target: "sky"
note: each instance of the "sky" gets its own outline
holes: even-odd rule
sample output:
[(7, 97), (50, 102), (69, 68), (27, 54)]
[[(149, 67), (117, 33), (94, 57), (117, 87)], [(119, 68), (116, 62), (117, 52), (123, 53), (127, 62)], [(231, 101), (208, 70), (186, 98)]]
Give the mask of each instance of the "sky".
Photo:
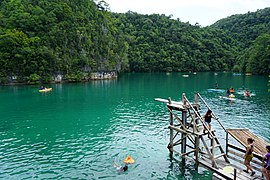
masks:
[(167, 16), (172, 15), (172, 18), (175, 19), (179, 18), (183, 22), (188, 22), (193, 25), (196, 23), (204, 27), (210, 25), (223, 18), (236, 14), (244, 14), (249, 11), (254, 12), (259, 9), (263, 9), (270, 6), (270, 0), (105, 0), (109, 5), (111, 12), (124, 13), (130, 11), (136, 12), (140, 14), (164, 14)]

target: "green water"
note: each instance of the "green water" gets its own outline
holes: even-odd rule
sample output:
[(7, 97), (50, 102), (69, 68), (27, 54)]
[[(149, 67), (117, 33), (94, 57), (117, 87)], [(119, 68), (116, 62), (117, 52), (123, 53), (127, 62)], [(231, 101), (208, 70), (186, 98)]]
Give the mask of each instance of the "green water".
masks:
[[(230, 73), (205, 73), (189, 74), (189, 77), (183, 77), (181, 73), (135, 73), (122, 75), (116, 80), (96, 81), (85, 83), (50, 85), (54, 91), (47, 93), (38, 93), (38, 86), (18, 86), (0, 87), (0, 179), (211, 179), (212, 173), (202, 168), (195, 170), (193, 162), (188, 162), (184, 168), (176, 159), (170, 159), (168, 151), (166, 147), (169, 141), (169, 132), (167, 128), (169, 116), (164, 104), (153, 100), (157, 97), (166, 98), (170, 97), (174, 100), (180, 100), (183, 92), (192, 100), (194, 92), (200, 92), (215, 113), (219, 117), (226, 128), (248, 128), (266, 140), (270, 141), (270, 94), (267, 87), (268, 81), (268, 76), (254, 76), (234, 75)], [(224, 89), (233, 85), (236, 91), (236, 100), (232, 102), (222, 99), (223, 93), (207, 91), (214, 86), (215, 82), (219, 83), (219, 88)], [(117, 163), (123, 166), (123, 159), (130, 154), (136, 161), (126, 172), (119, 174), (113, 164)], [(246, 99), (241, 93), (243, 85), (256, 95)], [(213, 127), (220, 131), (219, 126), (213, 122)]]

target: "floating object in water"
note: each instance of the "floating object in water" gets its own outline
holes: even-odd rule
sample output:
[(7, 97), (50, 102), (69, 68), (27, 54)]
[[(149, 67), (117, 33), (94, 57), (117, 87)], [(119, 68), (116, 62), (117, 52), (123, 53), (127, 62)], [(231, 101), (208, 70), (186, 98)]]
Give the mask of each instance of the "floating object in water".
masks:
[(243, 91), (238, 91), (237, 94), (245, 96), (245, 97), (249, 97), (256, 96), (256, 94), (251, 92), (250, 91), (249, 96), (247, 96), (245, 92)]
[(214, 75), (218, 75), (218, 73), (214, 73)]
[(251, 73), (247, 73), (244, 75), (248, 76), (253, 75)]
[(52, 88), (47, 88), (39, 90), (39, 92), (47, 92), (52, 91)]
[(185, 74), (187, 75), (181, 75), (184, 77), (189, 77), (189, 75)]
[(124, 163), (128, 164), (132, 164), (135, 163), (135, 160), (133, 159), (129, 156), (127, 156), (124, 161)]
[(229, 174), (234, 172), (234, 168), (231, 166), (225, 166), (222, 171), (224, 172), (222, 173)]
[(233, 98), (222, 96), (219, 97), (226, 100), (235, 101), (236, 99), (237, 98)]
[(237, 76), (242, 75), (241, 73), (233, 73), (233, 76)]
[(230, 94), (229, 97), (230, 98), (234, 98), (236, 96), (234, 94)]
[(226, 91), (222, 89), (208, 89), (208, 92), (218, 92), (222, 93)]

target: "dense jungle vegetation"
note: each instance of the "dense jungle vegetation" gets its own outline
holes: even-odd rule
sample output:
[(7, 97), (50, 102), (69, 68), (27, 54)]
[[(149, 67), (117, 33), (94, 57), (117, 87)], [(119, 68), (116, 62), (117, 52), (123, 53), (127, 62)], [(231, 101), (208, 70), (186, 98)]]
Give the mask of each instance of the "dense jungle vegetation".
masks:
[(256, 12), (233, 16), (223, 19), (208, 27), (202, 27), (198, 24), (192, 25), (187, 22), (183, 22), (161, 14), (143, 15), (130, 11), (123, 14), (109, 12), (109, 5), (104, 1), (82, 0), (1, 0), (0, 5), (0, 83), (7, 83), (14, 79), (18, 82), (52, 82), (56, 76), (60, 74), (67, 80), (78, 81), (86, 79), (92, 72), (119, 71), (141, 71), (145, 72), (162, 71), (228, 71), (232, 70), (260, 74), (269, 74), (270, 48), (270, 7)]

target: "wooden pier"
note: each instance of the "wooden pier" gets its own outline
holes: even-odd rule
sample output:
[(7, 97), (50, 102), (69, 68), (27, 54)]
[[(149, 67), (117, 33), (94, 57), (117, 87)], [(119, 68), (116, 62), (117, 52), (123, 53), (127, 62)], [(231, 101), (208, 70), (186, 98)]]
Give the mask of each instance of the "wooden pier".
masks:
[[(214, 172), (215, 179), (227, 179), (232, 180), (237, 179), (241, 180), (254, 179), (260, 179), (262, 175), (260, 171), (262, 164), (263, 155), (267, 153), (265, 147), (268, 143), (246, 129), (227, 129), (225, 128), (212, 110), (213, 121), (216, 121), (223, 129), (226, 136), (224, 145), (221, 144), (214, 129), (208, 129), (204, 122), (203, 117), (200, 113), (202, 104), (207, 109), (211, 109), (199, 93), (196, 93), (194, 97), (194, 101), (192, 104), (183, 93), (182, 96), (182, 101), (174, 101), (170, 98), (166, 99), (158, 98), (154, 100), (165, 103), (169, 112), (170, 118), (168, 127), (170, 131), (170, 138), (168, 146), (171, 155), (175, 154), (182, 157), (182, 163), (185, 163), (186, 159), (193, 159), (197, 165), (201, 165)], [(244, 172), (245, 166), (243, 165), (246, 142), (249, 137), (255, 139), (254, 149), (255, 149), (254, 157), (251, 164), (257, 172), (254, 176), (250, 176), (250, 174)], [(230, 138), (239, 143), (241, 147), (234, 143), (229, 142)]]

